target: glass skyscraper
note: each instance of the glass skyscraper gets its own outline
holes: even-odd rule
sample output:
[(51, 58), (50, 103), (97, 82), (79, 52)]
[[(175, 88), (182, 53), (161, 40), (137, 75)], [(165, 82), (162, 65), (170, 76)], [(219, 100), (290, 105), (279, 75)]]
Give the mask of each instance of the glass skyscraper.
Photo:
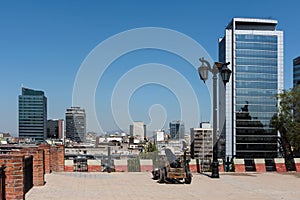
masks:
[(66, 110), (66, 138), (70, 139), (77, 142), (85, 142), (86, 138), (86, 118), (85, 109), (78, 107), (71, 107)]
[(170, 138), (173, 139), (184, 139), (185, 132), (185, 128), (184, 123), (183, 121), (173, 121), (169, 123), (170, 133)]
[(44, 92), (26, 88), (22, 88), (22, 95), (19, 95), (19, 138), (30, 138), (37, 142), (43, 142), (46, 138), (47, 115), (47, 99), (44, 95)]
[(278, 102), (274, 96), (283, 90), (283, 32), (276, 29), (277, 21), (269, 19), (233, 18), (225, 30), (225, 36), (219, 40), (219, 61), (224, 62), (230, 62), (229, 68), (232, 70), (232, 76), (225, 89), (225, 94), (219, 94), (225, 96), (220, 104), (225, 106), (224, 112), (219, 114), (225, 115), (225, 124), (221, 135), (225, 140), (225, 149), (223, 149), (223, 156), (242, 158), (269, 158), (278, 156), (278, 147), (277, 138), (278, 134), (270, 125), (270, 121), (276, 113)]
[(298, 84), (300, 84), (300, 56), (296, 58), (293, 61), (293, 84), (294, 86)]

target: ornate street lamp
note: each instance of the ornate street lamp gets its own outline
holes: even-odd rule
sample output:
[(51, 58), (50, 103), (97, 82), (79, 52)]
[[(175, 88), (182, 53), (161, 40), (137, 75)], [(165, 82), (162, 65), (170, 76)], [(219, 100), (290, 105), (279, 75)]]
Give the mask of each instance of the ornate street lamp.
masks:
[(198, 72), (201, 79), (205, 82), (208, 78), (208, 71), (210, 71), (213, 75), (213, 158), (212, 169), (212, 173), (211, 177), (214, 178), (219, 178), (219, 172), (218, 165), (219, 165), (217, 157), (218, 153), (217, 136), (217, 74), (220, 73), (223, 81), (224, 85), (229, 81), (231, 73), (231, 71), (227, 66), (231, 63), (227, 63), (215, 62), (212, 68), (209, 62), (202, 57), (202, 58), (199, 59), (202, 63), (200, 67), (198, 68)]

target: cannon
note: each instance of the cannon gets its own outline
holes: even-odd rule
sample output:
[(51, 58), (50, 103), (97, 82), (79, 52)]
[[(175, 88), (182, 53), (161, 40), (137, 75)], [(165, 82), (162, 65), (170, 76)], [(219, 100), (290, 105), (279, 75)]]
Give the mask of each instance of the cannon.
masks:
[(165, 152), (167, 157), (167, 161), (166, 161), (164, 166), (160, 168), (156, 168), (156, 169), (152, 171), (153, 177), (153, 179), (158, 180), (159, 183), (172, 182), (182, 182), (186, 184), (190, 184), (192, 180), (192, 175), (190, 171), (189, 164), (189, 159), (187, 159), (186, 151), (184, 151), (184, 154), (179, 156), (180, 157), (176, 157), (170, 149), (165, 149)]

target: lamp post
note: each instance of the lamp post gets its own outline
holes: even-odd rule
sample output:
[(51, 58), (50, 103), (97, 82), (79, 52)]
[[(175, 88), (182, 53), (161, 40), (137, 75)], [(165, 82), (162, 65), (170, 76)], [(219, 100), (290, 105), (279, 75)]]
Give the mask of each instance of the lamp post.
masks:
[(208, 72), (210, 71), (213, 75), (213, 154), (212, 173), (211, 178), (219, 178), (219, 172), (218, 165), (219, 165), (217, 157), (218, 155), (217, 133), (217, 74), (220, 73), (224, 84), (225, 84), (229, 81), (231, 73), (231, 70), (226, 66), (230, 64), (230, 63), (215, 62), (212, 68), (209, 62), (202, 57), (202, 58), (198, 59), (202, 62), (202, 65), (198, 68), (198, 72), (201, 79), (205, 82), (208, 78)]

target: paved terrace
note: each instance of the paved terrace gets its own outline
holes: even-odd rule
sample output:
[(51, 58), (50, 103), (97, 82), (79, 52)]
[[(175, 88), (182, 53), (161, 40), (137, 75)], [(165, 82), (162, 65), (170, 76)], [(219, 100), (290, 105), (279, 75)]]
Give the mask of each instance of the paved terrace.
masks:
[(199, 200), (222, 199), (231, 200), (235, 199), (250, 200), (257, 200), (261, 199), (266, 200), (300, 200), (300, 173), (231, 173), (221, 174), (221, 179), (212, 179), (204, 175), (194, 174), (192, 183), (190, 185), (180, 184), (160, 184), (153, 180), (151, 173), (78, 173), (69, 173), (64, 172), (60, 173), (46, 174), (46, 185), (32, 188), (26, 195), (26, 200), (53, 200), (57, 199), (64, 200), (100, 199), (115, 200), (131, 200), (135, 199), (152, 200), (156, 199), (173, 200), (181, 199), (182, 200)]

